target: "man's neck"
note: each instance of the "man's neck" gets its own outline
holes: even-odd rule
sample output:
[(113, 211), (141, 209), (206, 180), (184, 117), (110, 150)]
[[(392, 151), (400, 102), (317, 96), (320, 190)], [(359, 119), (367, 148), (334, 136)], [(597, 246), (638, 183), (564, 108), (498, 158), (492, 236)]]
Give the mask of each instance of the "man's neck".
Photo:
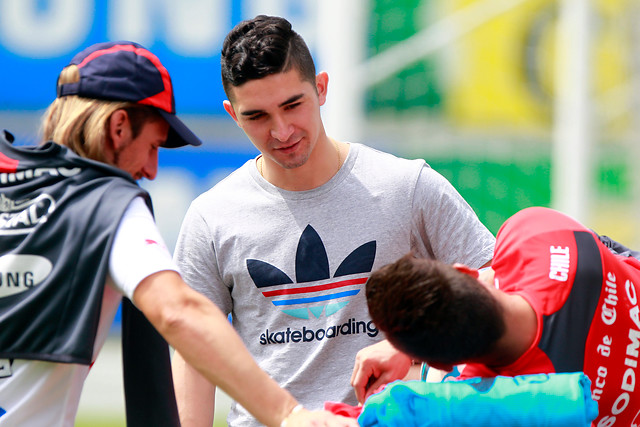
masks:
[(288, 191), (302, 191), (309, 190), (320, 187), (331, 179), (339, 170), (344, 162), (349, 150), (348, 144), (336, 141), (330, 138), (320, 139), (312, 152), (308, 160), (302, 165), (296, 168), (286, 169), (268, 159), (263, 156), (258, 159), (257, 163), (257, 167), (262, 176), (273, 185)]
[(491, 368), (498, 370), (502, 367), (512, 364), (526, 352), (534, 342), (537, 331), (537, 318), (535, 312), (528, 302), (522, 296), (498, 291), (500, 295), (499, 299), (504, 311), (504, 316), (506, 331), (496, 344), (495, 348), (487, 357), (483, 358), (482, 362)]

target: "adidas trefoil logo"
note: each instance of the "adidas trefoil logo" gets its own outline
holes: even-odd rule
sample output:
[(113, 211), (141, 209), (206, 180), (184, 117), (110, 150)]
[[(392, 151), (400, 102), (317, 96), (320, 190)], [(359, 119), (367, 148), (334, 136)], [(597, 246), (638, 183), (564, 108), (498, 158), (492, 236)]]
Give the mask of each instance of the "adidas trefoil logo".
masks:
[[(295, 263), (296, 283), (280, 269), (266, 262), (254, 259), (246, 260), (248, 271), (254, 283), (271, 302), (285, 313), (296, 318), (309, 319), (311, 315), (319, 319), (323, 314), (327, 317), (337, 312), (349, 304), (351, 298), (360, 292), (362, 286), (367, 280), (375, 259), (376, 251), (376, 241), (370, 241), (353, 250), (342, 262), (336, 270), (331, 281), (329, 262), (325, 247), (319, 235), (311, 225), (307, 225), (298, 242)], [(366, 276), (341, 280), (337, 278), (358, 274)], [(294, 284), (300, 286), (286, 286)]]

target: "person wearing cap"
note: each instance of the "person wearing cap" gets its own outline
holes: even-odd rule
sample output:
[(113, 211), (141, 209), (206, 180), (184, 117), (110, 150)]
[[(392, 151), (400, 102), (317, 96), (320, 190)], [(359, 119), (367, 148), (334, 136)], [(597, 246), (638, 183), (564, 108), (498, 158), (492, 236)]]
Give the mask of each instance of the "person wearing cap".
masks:
[[(367, 310), (363, 289), (371, 270), (392, 261), (412, 249), (423, 256), (480, 267), (491, 261), (494, 238), (450, 183), (421, 160), (402, 159), (360, 144), (337, 141), (326, 134), (320, 112), (328, 94), (328, 73), (317, 72), (307, 45), (284, 17), (258, 16), (235, 26), (224, 40), (221, 57), (222, 83), (228, 98), (223, 107), (261, 153), (192, 202), (183, 222), (174, 256), (186, 282), (216, 303), (224, 313), (232, 313), (233, 324), (258, 363), (308, 408), (321, 409), (327, 400), (356, 404), (357, 400), (350, 385), (351, 368), (357, 351), (382, 339)], [(172, 359), (182, 425), (210, 425), (214, 409), (214, 388), (184, 362), (179, 349)], [(233, 426), (254, 426), (259, 424), (242, 406), (234, 403), (227, 421)]]
[(321, 425), (357, 425), (327, 412), (311, 412), (300, 408), (297, 401), (257, 366), (226, 318), (210, 301), (190, 288), (183, 281), (154, 222), (149, 195), (135, 181), (156, 178), (159, 147), (199, 146), (202, 142), (177, 118), (170, 75), (155, 55), (137, 43), (125, 41), (94, 44), (76, 55), (58, 77), (57, 97), (45, 112), (43, 120), (43, 143), (37, 146), (14, 145), (12, 136), (6, 130), (0, 139), (0, 336), (0, 426), (73, 426), (84, 379), (102, 346), (119, 304), (123, 303), (123, 362), (128, 426), (179, 426), (171, 378), (168, 342), (207, 378), (238, 400), (266, 425), (305, 425), (313, 421)]

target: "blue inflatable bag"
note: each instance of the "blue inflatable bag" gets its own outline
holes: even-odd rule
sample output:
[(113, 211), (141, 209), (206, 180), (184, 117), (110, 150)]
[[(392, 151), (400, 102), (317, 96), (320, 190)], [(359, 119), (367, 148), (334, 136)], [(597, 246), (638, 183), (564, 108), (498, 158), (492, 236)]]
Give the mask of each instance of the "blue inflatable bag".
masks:
[(437, 383), (420, 381), (397, 381), (390, 384), (382, 391), (368, 398), (357, 421), (363, 427), (383, 426), (412, 427), (452, 426), (461, 427), (497, 426), (520, 427), (588, 427), (598, 414), (597, 404), (591, 397), (590, 387), (591, 383), (587, 376), (580, 372), (573, 373), (527, 375), (512, 377), (474, 378), (461, 381), (450, 381)]

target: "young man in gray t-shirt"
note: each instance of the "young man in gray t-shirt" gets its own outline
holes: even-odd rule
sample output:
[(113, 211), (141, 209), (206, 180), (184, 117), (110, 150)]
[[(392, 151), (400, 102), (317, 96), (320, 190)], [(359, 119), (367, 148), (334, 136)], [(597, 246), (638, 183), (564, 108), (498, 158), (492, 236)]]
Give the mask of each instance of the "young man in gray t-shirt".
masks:
[[(421, 256), (480, 267), (490, 262), (495, 239), (449, 182), (421, 160), (405, 160), (359, 144), (336, 141), (326, 135), (319, 111), (327, 96), (328, 74), (317, 74), (310, 53), (302, 39), (283, 18), (261, 16), (238, 24), (225, 39), (222, 52), (222, 80), (228, 99), (223, 106), (262, 154), (247, 163), (192, 203), (179, 234), (175, 257), (187, 283), (213, 300), (226, 313), (232, 313), (234, 326), (259, 365), (309, 409), (321, 408), (325, 400), (357, 403), (349, 382), (357, 350), (383, 340), (368, 314), (363, 288), (370, 272), (412, 251)], [(208, 425), (213, 416), (213, 391), (177, 354), (174, 358), (174, 374), (181, 417), (185, 426), (196, 420)], [(260, 425), (243, 409), (234, 404), (228, 419), (231, 426)]]

